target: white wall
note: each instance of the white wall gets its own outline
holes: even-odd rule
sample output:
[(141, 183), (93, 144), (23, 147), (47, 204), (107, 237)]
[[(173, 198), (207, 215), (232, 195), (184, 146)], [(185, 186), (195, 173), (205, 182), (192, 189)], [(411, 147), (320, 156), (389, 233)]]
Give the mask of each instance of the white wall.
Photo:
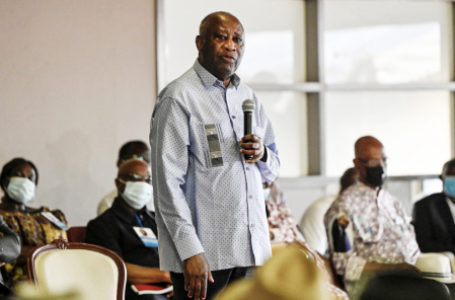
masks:
[(36, 199), (32, 206), (46, 205), (52, 208), (60, 208), (66, 215), (71, 225), (82, 225), (95, 216), (97, 202), (105, 194), (114, 188), (115, 166), (118, 149), (128, 139), (141, 139), (147, 141), (150, 117), (156, 93), (155, 76), (154, 0), (43, 0), (37, 1), (15, 0), (1, 0), (0, 5), (0, 133), (2, 144), (0, 151), (0, 162), (1, 166), (14, 157), (21, 156), (31, 160), (38, 166), (40, 177)]

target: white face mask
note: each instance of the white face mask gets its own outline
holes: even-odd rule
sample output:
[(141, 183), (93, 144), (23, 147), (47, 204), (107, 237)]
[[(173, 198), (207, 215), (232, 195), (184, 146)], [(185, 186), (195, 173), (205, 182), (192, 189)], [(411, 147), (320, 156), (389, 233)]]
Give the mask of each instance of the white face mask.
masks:
[(27, 178), (23, 177), (11, 177), (8, 184), (6, 192), (10, 198), (16, 201), (24, 204), (28, 202), (34, 198), (35, 194), (35, 185), (32, 181)]
[(148, 202), (152, 200), (153, 196), (153, 189), (152, 185), (145, 182), (139, 181), (136, 182), (132, 181), (127, 181), (125, 185), (124, 193), (123, 191), (122, 196), (123, 198), (128, 205), (135, 209), (140, 209), (144, 207)]

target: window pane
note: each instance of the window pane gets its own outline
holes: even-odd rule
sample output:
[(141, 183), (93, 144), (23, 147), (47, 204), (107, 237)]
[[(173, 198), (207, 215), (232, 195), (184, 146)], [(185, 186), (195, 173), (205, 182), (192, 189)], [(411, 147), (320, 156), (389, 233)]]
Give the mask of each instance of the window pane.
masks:
[(202, 0), (185, 1), (181, 0), (163, 0), (164, 23), (162, 27), (164, 45), (157, 45), (164, 48), (164, 57), (160, 57), (160, 63), (164, 65), (164, 73), (158, 76), (164, 76), (163, 85), (168, 83), (179, 76), (191, 66), (197, 57), (197, 52), (194, 40), (197, 34), (200, 21), (209, 13), (222, 10), (227, 11), (237, 16), (244, 26), (246, 34), (246, 45), (244, 57), (238, 71), (239, 76), (248, 82), (277, 83), (289, 83), (304, 80), (304, 1), (286, 0), (251, 0), (247, 1), (239, 0), (226, 1), (214, 0), (210, 1)]
[(411, 92), (328, 93), (326, 97), (326, 126), (327, 130), (326, 145), (327, 171), (328, 175), (338, 176), (347, 168), (351, 166), (354, 155), (353, 145), (358, 138), (365, 135), (373, 135), (383, 142), (388, 160), (388, 175), (408, 175), (439, 174), (444, 162), (450, 159), (451, 155), (450, 106), (450, 96), (449, 92), (425, 91)]
[(272, 123), (275, 134), (281, 162), (280, 177), (296, 177), (307, 174), (307, 158), (307, 139), (306, 114), (306, 95), (304, 94), (289, 92), (264, 92), (256, 94), (263, 105), (268, 116)]
[(381, 83), (385, 84), (419, 82), (440, 82), (449, 81), (449, 54), (452, 42), (451, 25), (451, 3), (442, 1), (338, 1), (332, 0), (326, 2), (325, 9), (324, 53), (325, 73), (327, 83)]

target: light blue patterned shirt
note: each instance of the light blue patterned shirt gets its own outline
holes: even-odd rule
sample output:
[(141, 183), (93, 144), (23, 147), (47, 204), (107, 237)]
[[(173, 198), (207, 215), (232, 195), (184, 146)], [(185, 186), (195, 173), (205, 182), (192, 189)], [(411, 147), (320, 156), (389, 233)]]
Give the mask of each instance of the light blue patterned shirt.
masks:
[[(279, 161), (272, 128), (262, 106), (257, 100), (252, 90), (240, 81), (239, 76), (233, 75), (230, 84), (226, 89), (222, 82), (206, 70), (196, 61), (192, 68), (161, 91), (152, 117), (150, 138), (152, 157), (152, 173), (159, 246), (160, 269), (183, 273), (183, 260), (204, 252), (211, 270), (220, 270), (235, 267), (261, 265), (271, 254), (270, 244), (262, 185), (263, 181), (271, 182), (277, 177), (279, 169)], [(240, 151), (239, 142), (244, 135), (242, 103), (246, 99), (254, 100), (256, 107), (253, 117), (253, 133), (262, 138), (267, 148), (267, 161), (247, 165)]]

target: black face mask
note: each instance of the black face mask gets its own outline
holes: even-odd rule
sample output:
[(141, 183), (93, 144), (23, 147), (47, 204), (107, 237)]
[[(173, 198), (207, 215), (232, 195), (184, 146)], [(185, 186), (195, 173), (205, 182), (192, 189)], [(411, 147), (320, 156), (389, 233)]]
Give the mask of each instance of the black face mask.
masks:
[(365, 168), (366, 170), (366, 176), (365, 181), (370, 185), (376, 187), (382, 186), (384, 182), (385, 177), (385, 173), (383, 167), (381, 166), (377, 166), (379, 167), (369, 167)]

